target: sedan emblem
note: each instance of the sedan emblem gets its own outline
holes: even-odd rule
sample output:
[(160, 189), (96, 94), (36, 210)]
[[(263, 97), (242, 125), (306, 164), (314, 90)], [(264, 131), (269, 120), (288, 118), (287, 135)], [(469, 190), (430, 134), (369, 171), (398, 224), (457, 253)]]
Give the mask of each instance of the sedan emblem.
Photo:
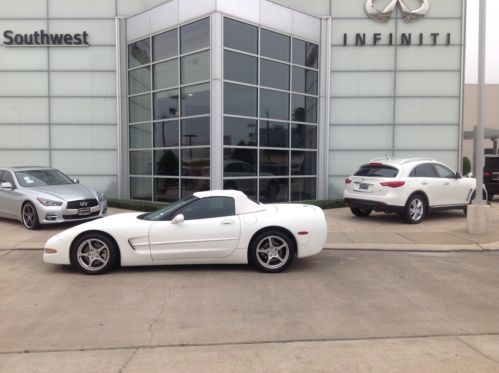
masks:
[(86, 201), (82, 201), (81, 203), (80, 201), (80, 206), (82, 207), (87, 206), (88, 203)]
[(424, 17), (428, 13), (429, 9), (429, 0), (421, 0), (421, 6), (415, 10), (411, 10), (405, 3), (404, 0), (391, 0), (389, 4), (382, 10), (375, 8), (373, 4), (375, 0), (366, 0), (365, 9), (369, 17), (374, 20), (379, 22), (386, 23), (390, 18), (398, 3), (399, 4), (402, 12), (402, 18), (407, 22), (411, 22), (419, 19)]

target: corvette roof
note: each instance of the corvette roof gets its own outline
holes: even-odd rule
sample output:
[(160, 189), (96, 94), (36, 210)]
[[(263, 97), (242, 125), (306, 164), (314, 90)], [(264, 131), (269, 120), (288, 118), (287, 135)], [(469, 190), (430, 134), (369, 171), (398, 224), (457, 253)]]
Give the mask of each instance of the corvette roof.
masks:
[(262, 211), (266, 209), (265, 205), (256, 203), (248, 198), (243, 192), (234, 190), (212, 190), (210, 191), (197, 192), (193, 194), (196, 198), (219, 197), (229, 197), (234, 198), (235, 202), (235, 209), (237, 215), (250, 213), (260, 211)]

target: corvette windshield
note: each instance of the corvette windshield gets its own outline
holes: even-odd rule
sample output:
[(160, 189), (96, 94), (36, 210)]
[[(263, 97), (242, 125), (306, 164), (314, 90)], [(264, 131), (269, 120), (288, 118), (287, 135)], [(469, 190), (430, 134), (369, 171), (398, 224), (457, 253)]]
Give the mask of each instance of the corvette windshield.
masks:
[(68, 177), (59, 171), (54, 169), (46, 169), (42, 170), (30, 170), (14, 172), (19, 183), (23, 187), (36, 187), (43, 186), (62, 185), (73, 184), (73, 181)]
[(146, 220), (159, 221), (168, 219), (168, 218), (172, 212), (185, 205), (186, 205), (198, 197), (190, 196), (185, 198), (169, 204), (163, 208), (156, 211), (139, 216), (140, 219)]

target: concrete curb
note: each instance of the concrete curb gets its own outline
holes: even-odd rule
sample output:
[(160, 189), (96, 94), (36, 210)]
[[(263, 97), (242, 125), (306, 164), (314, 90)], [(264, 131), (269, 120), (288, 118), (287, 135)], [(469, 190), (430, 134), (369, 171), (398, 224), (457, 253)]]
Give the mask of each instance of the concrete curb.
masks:
[(475, 251), (479, 252), (494, 251), (499, 251), (499, 241), (497, 242), (486, 243), (480, 244), (476, 243), (470, 244), (405, 244), (379, 243), (335, 243), (327, 242), (324, 247), (325, 250), (359, 250), (382, 251), (437, 251), (447, 252), (452, 251)]

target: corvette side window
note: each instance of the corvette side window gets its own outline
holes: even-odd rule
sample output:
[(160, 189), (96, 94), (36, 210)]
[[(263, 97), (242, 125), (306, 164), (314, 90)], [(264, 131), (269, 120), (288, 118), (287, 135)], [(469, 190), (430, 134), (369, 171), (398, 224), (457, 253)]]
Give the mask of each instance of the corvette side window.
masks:
[(428, 177), (433, 178), (438, 177), (435, 173), (434, 169), (431, 164), (423, 164), (418, 166), (411, 172), (410, 177)]
[(443, 178), (455, 178), (455, 173), (443, 165), (435, 164), (434, 166), (438, 174), (438, 177)]
[(176, 213), (179, 214), (183, 214), (185, 220), (207, 219), (235, 215), (235, 206), (234, 199), (230, 197), (210, 197), (206, 198), (202, 198), (190, 204)]

